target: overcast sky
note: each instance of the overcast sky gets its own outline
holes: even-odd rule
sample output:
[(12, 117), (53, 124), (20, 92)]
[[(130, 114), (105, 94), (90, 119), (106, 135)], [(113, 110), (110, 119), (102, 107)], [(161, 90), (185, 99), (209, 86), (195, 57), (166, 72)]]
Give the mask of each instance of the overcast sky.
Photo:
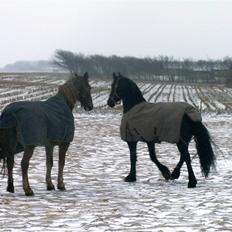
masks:
[(173, 56), (176, 58), (192, 58), (197, 59), (201, 58), (206, 59), (211, 58), (215, 59), (227, 56), (232, 56), (232, 0), (110, 0), (0, 0), (0, 66), (20, 60), (28, 60), (51, 59), (56, 49), (64, 49), (79, 53), (110, 55), (114, 54), (122, 56), (127, 55), (142, 57), (147, 56), (155, 56), (164, 55)]

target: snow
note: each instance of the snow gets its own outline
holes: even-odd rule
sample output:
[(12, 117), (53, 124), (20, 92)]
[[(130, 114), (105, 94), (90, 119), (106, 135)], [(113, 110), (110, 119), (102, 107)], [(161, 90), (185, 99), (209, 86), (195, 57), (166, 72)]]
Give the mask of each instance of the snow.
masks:
[[(232, 126), (231, 113), (216, 114), (215, 112), (203, 112), (203, 122), (209, 130), (214, 141), (220, 149), (217, 153), (217, 171), (213, 171), (207, 180), (202, 177), (197, 156), (193, 161), (193, 168), (198, 181), (197, 187), (193, 189), (187, 189), (188, 174), (184, 164), (181, 175), (178, 180), (166, 182), (163, 178), (154, 164), (150, 160), (145, 143), (138, 143), (137, 183), (127, 183), (122, 180), (129, 172), (129, 152), (126, 143), (119, 138), (119, 127), (122, 114), (120, 110), (111, 110), (104, 105), (104, 110), (86, 113), (78, 109), (74, 112), (76, 128), (75, 137), (68, 151), (65, 168), (64, 177), (67, 191), (46, 191), (45, 176), (45, 159), (44, 148), (38, 147), (35, 151), (30, 163), (29, 172), (29, 180), (36, 196), (30, 197), (24, 196), (22, 186), (20, 165), (22, 154), (16, 155), (14, 172), (15, 194), (6, 192), (7, 177), (0, 178), (0, 231), (94, 231), (116, 231), (124, 232), (137, 231), (141, 232), (156, 231), (232, 231), (232, 189), (231, 185), (232, 175), (231, 169), (232, 165)], [(160, 161), (173, 170), (179, 159), (179, 155), (176, 146), (168, 143), (156, 144), (157, 155)], [(54, 165), (52, 175), (55, 185), (57, 177), (58, 152), (55, 148), (54, 157)], [(96, 102), (107, 101), (107, 95), (104, 91), (100, 96), (96, 97)], [(190, 151), (192, 158), (196, 152), (194, 142), (191, 142)], [(154, 89), (146, 83), (146, 90)], [(182, 88), (178, 87), (176, 91), (180, 92)], [(178, 99), (183, 95), (178, 93)], [(40, 89), (38, 93), (43, 94)]]

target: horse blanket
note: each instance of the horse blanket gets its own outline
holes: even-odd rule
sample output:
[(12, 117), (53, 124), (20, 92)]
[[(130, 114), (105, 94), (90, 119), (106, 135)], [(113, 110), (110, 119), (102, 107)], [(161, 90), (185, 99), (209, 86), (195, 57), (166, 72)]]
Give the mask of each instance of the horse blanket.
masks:
[(45, 101), (21, 101), (10, 104), (4, 109), (0, 117), (0, 128), (16, 128), (17, 134), (18, 145), (24, 146), (27, 145), (43, 146), (47, 144), (51, 140), (57, 142), (72, 142), (74, 135), (74, 119), (72, 113), (65, 100), (63, 96), (58, 94), (52, 97)]
[(144, 102), (135, 106), (123, 115), (120, 128), (120, 132), (122, 140), (130, 142), (135, 141), (159, 142), (164, 141), (171, 143), (177, 143), (180, 138), (180, 133), (181, 125), (184, 114), (185, 114), (194, 122), (202, 120), (201, 115), (194, 107), (187, 103), (182, 102), (172, 103), (150, 103)]

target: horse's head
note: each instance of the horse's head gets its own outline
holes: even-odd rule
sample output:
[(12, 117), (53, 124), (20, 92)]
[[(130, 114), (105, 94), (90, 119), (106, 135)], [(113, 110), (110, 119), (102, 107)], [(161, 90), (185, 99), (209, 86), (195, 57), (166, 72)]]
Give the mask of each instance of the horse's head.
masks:
[(123, 112), (125, 113), (137, 104), (146, 101), (143, 96), (142, 93), (138, 87), (135, 82), (128, 78), (123, 76), (119, 73), (117, 74), (113, 73), (113, 82), (111, 86), (111, 92), (109, 96), (109, 98), (107, 102), (108, 106), (113, 107), (117, 104), (122, 100), (123, 104)]
[(80, 103), (82, 108), (83, 107), (86, 111), (89, 111), (93, 109), (93, 104), (91, 94), (91, 86), (89, 85), (88, 78), (88, 74), (87, 72), (82, 76), (77, 76), (79, 75), (75, 74), (75, 78), (76, 79), (75, 84), (76, 82), (76, 88), (78, 89), (77, 94), (77, 99)]
[(121, 88), (120, 81), (122, 77), (120, 73), (117, 76), (114, 72), (113, 74), (113, 81), (111, 85), (111, 90), (108, 101), (107, 102), (108, 106), (113, 107), (117, 104), (119, 104), (122, 98), (122, 93)]
[(67, 81), (64, 85), (60, 86), (59, 91), (59, 92), (63, 93), (63, 94), (66, 98), (70, 107), (73, 108), (77, 100), (78, 101), (79, 101), (82, 107), (87, 111), (89, 111), (93, 109), (93, 106), (91, 94), (91, 88), (88, 81), (88, 73), (86, 72), (83, 76), (79, 76), (75, 73), (71, 79)]

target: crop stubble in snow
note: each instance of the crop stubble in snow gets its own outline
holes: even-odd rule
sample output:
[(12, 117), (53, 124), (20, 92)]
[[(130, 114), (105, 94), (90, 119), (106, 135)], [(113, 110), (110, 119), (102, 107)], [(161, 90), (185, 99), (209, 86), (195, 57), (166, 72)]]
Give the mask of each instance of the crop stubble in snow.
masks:
[[(176, 181), (165, 182), (156, 167), (149, 159), (145, 144), (140, 143), (138, 147), (137, 183), (126, 183), (122, 180), (129, 172), (129, 153), (126, 143), (120, 140), (119, 129), (121, 115), (118, 111), (103, 110), (103, 112), (83, 113), (75, 114), (76, 131), (74, 140), (71, 145), (68, 152), (64, 174), (67, 191), (62, 192), (57, 190), (50, 192), (46, 191), (45, 178), (45, 161), (44, 148), (36, 148), (29, 170), (29, 174), (31, 185), (35, 193), (35, 197), (25, 197), (22, 188), (20, 163), (22, 155), (17, 155), (14, 172), (16, 194), (6, 193), (6, 178), (0, 178), (1, 187), (0, 194), (0, 231), (166, 231), (232, 231), (231, 217), (232, 213), (232, 193), (231, 184), (232, 174), (231, 170), (232, 164), (231, 156), (232, 150), (231, 138), (232, 134), (232, 123), (230, 115), (212, 115), (204, 114), (203, 118), (215, 141), (224, 154), (219, 154), (217, 161), (217, 172), (213, 172), (207, 180), (202, 177), (197, 157), (193, 161), (193, 167), (198, 180), (197, 189), (187, 189), (187, 173), (184, 165), (180, 179)], [(172, 170), (178, 161), (179, 155), (175, 145), (163, 143), (156, 146), (158, 158)], [(57, 148), (54, 155), (53, 179), (56, 184), (57, 172)], [(195, 153), (194, 142), (190, 148), (192, 157)]]

